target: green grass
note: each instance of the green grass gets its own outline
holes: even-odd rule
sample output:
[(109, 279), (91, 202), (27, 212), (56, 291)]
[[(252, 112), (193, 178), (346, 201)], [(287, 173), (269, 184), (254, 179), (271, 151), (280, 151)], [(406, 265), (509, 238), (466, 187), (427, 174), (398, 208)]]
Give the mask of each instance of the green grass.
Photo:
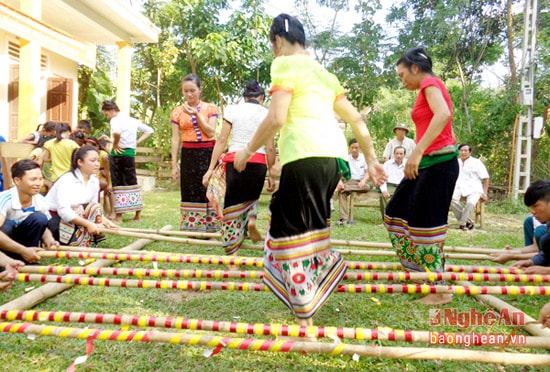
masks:
[[(361, 357), (357, 363), (349, 356), (335, 356), (316, 354), (254, 352), (225, 349), (215, 356), (206, 359), (203, 353), (214, 348), (156, 343), (104, 341), (95, 340), (93, 351), (87, 362), (76, 367), (77, 371), (343, 371), (351, 370), (404, 371), (455, 371), (458, 367), (465, 371), (521, 371), (538, 370), (531, 367), (443, 361), (416, 361), (401, 359), (382, 359)], [(295, 323), (289, 310), (270, 293), (229, 291), (189, 291), (80, 286), (76, 286), (35, 306), (33, 310), (108, 313), (204, 319), (253, 323)], [(429, 308), (413, 302), (422, 295), (355, 294), (335, 293), (315, 317), (317, 325), (367, 328), (390, 327), (397, 329), (489, 333), (527, 333), (504, 326), (496, 326), (490, 329), (485, 326), (472, 327), (465, 330), (449, 327), (429, 328)], [(0, 363), (6, 371), (64, 371), (77, 357), (85, 354), (86, 341), (59, 337), (38, 336), (30, 340), (26, 335), (2, 333), (0, 337)], [(451, 214), (447, 245), (500, 248), (507, 244), (517, 247), (522, 243), (522, 221), (526, 212), (489, 203), (486, 209), (486, 225), (484, 229), (466, 233), (454, 228), (456, 224)], [(142, 222), (130, 222), (132, 215), (125, 215), (124, 227), (160, 228), (166, 225), (179, 226), (179, 193), (175, 191), (144, 194), (146, 206)], [(381, 221), (380, 212), (374, 208), (358, 208), (356, 212), (356, 226), (332, 227), (332, 237), (336, 239), (387, 242), (388, 238)], [(222, 249), (217, 247), (193, 246), (162, 242), (155, 242), (144, 248), (149, 250), (223, 255)], [(500, 297), (534, 317), (547, 300), (545, 296)], [(483, 312), (487, 307), (470, 296), (455, 296), (450, 306), (464, 312), (474, 308)], [(27, 288), (40, 286), (35, 283), (17, 283), (8, 291), (0, 293), (0, 303), (5, 303), (26, 293)], [(391, 342), (349, 340), (351, 344), (370, 345), (430, 347), (425, 344), (410, 344)], [(132, 242), (131, 238), (109, 236), (101, 247), (121, 248)], [(262, 196), (259, 226), (264, 232), (267, 221), (268, 196)], [(395, 257), (345, 256), (349, 261), (396, 261)], [(198, 265), (159, 263), (158, 268), (194, 269)], [(43, 264), (79, 265), (78, 260), (63, 260), (43, 259)], [(152, 263), (120, 262), (115, 267), (153, 267)], [(240, 256), (261, 256), (261, 251), (242, 250)], [(69, 326), (85, 328), (85, 324), (42, 323), (58, 326)], [(118, 329), (113, 325), (102, 325), (89, 324), (89, 328)], [(453, 263), (488, 265), (489, 262), (462, 261)], [(200, 265), (204, 269), (217, 269), (212, 265)], [(532, 353), (546, 353), (541, 350), (523, 350)], [(232, 337), (248, 337), (244, 335), (226, 335)], [(156, 329), (160, 331), (178, 332), (174, 330)], [(504, 351), (513, 352), (511, 347)]]

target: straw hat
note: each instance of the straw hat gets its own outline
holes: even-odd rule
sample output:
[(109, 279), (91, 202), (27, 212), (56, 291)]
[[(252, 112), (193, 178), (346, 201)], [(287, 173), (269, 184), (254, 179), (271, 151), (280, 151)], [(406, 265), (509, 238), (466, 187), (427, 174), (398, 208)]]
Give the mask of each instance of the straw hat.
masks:
[(410, 130), (408, 127), (405, 123), (399, 123), (395, 125), (393, 129), (393, 131), (394, 133), (396, 129), (404, 129), (408, 134)]

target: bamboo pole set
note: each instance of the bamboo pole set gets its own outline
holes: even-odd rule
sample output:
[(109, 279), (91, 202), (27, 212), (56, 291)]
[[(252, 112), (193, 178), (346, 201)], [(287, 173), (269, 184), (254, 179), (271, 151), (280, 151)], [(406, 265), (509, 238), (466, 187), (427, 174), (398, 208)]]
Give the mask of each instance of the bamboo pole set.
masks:
[[(248, 270), (244, 271), (232, 270), (206, 270), (194, 269), (190, 270), (170, 269), (126, 268), (98, 267), (42, 266), (31, 265), (19, 268), (19, 273), (34, 274), (49, 274), (64, 275), (71, 274), (95, 276), (99, 275), (143, 277), (182, 278), (186, 279), (190, 278), (227, 279), (262, 279), (264, 275), (263, 271)], [(550, 275), (504, 274), (468, 273), (460, 273), (448, 272), (444, 273), (426, 272), (358, 272), (348, 271), (344, 276), (343, 280), (386, 281), (419, 281), (423, 280), (430, 281), (473, 281), (477, 282), (488, 281), (515, 283), (546, 283), (550, 282)]]
[[(199, 264), (207, 264), (226, 265), (263, 267), (263, 258), (255, 257), (233, 256), (204, 255), (196, 254), (180, 254), (168, 252), (138, 252), (107, 249), (107, 250), (92, 248), (70, 247), (62, 247), (57, 251), (41, 251), (37, 253), (42, 257), (55, 258), (102, 259), (121, 261), (162, 262), (173, 262)], [(512, 268), (488, 266), (446, 265), (446, 271), (453, 272), (467, 272), (501, 274), (521, 274), (520, 270)], [(397, 262), (392, 262), (388, 263), (378, 262), (346, 261), (348, 268), (354, 270), (391, 270), (395, 271), (403, 268), (401, 264)]]
[[(5, 310), (0, 312), (0, 319), (7, 321), (70, 323), (80, 323), (103, 324), (140, 327), (150, 327), (199, 331), (208, 331), (243, 335), (295, 337), (308, 337), (355, 340), (376, 341), (386, 341), (430, 343), (432, 336), (436, 334), (447, 339), (465, 338), (470, 333), (438, 332), (407, 330), (396, 330), (388, 327), (366, 328), (285, 325), (281, 324), (249, 323), (212, 320), (191, 319), (180, 317), (165, 317), (113, 314), (54, 311), (39, 311)], [(522, 343), (517, 343), (517, 347), (543, 348), (550, 349), (550, 338), (542, 337), (525, 336)]]
[[(253, 292), (269, 291), (269, 288), (262, 283), (252, 282), (209, 282), (205, 281), (169, 280), (118, 279), (114, 278), (94, 278), (85, 276), (63, 275), (17, 274), (15, 280), (22, 282), (55, 283), (78, 285), (113, 287), (173, 289), (186, 290), (220, 290)], [(335, 292), (348, 293), (371, 293), (440, 294), (475, 295), (483, 294), (500, 295), (550, 295), (550, 286), (476, 286), (409, 284), (339, 284)]]
[[(52, 283), (47, 284), (35, 289), (16, 299), (7, 303), (1, 305), (0, 309), (27, 309), (55, 295), (72, 287), (72, 285)], [(123, 252), (126, 250), (133, 251), (138, 250), (144, 247), (148, 244), (152, 242), (152, 240), (146, 239), (138, 239), (131, 244), (119, 250), (119, 252)], [(111, 260), (104, 260), (100, 261), (96, 261), (89, 266), (93, 267), (101, 267), (108, 266), (115, 262)], [(171, 226), (168, 225), (162, 228), (164, 230), (171, 229)]]
[(177, 333), (156, 331), (129, 331), (66, 327), (58, 327), (37, 325), (33, 323), (0, 323), (0, 332), (18, 333), (92, 340), (134, 342), (159, 342), (184, 345), (201, 345), (215, 348), (216, 353), (224, 348), (255, 351), (282, 352), (313, 353), (335, 355), (354, 355), (381, 358), (428, 360), (449, 360), (506, 364), (529, 365), (550, 365), (550, 355), (541, 354), (498, 352), (443, 348), (395, 347), (347, 344), (339, 342), (330, 343), (293, 341), (289, 340), (273, 340), (225, 337), (200, 334)]
[[(143, 237), (141, 234), (151, 234), (153, 240), (158, 239), (153, 235), (168, 236), (180, 236), (193, 237), (216, 238), (221, 238), (221, 233), (208, 233), (192, 232), (168, 230), (163, 230), (136, 228), (120, 228), (118, 229), (107, 229), (103, 232), (118, 235), (126, 236)], [(379, 242), (369, 242), (350, 240), (331, 239), (331, 244), (335, 246), (357, 247), (364, 248), (376, 248), (393, 249), (391, 243)], [(503, 253), (503, 250), (491, 248), (469, 247), (465, 247), (445, 246), (444, 250), (448, 252), (486, 254)], [(250, 249), (257, 249), (258, 245), (244, 245)]]
[[(158, 241), (170, 242), (184, 244), (190, 244), (208, 246), (222, 247), (222, 241), (174, 237), (151, 233), (142, 233), (120, 229), (108, 229), (104, 228), (100, 231), (106, 233), (121, 236), (150, 239)], [(390, 243), (374, 243), (343, 240), (336, 240), (331, 240), (331, 244), (337, 246), (349, 246), (365, 248), (385, 248), (388, 250), (354, 249), (334, 249), (342, 254), (351, 255), (388, 256), (395, 256)], [(491, 253), (502, 253), (501, 250), (482, 248), (450, 247), (445, 247), (445, 257), (449, 259), (476, 260), (492, 260)], [(241, 244), (241, 249), (260, 250), (264, 249), (263, 245), (255, 244), (245, 244)]]

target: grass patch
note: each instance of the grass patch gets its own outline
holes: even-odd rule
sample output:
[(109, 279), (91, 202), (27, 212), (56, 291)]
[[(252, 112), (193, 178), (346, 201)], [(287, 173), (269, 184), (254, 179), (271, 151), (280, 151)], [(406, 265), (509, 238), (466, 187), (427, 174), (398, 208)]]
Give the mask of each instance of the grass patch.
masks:
[[(337, 356), (309, 354), (253, 352), (225, 349), (214, 357), (206, 358), (202, 353), (212, 348), (154, 343), (103, 341), (95, 340), (93, 352), (87, 362), (76, 367), (77, 371), (335, 371), (362, 370), (393, 371), (455, 371), (458, 365), (463, 371), (529, 371), (538, 369), (529, 367), (440, 361), (416, 361), (395, 359), (361, 358), (356, 362), (349, 356)], [(289, 310), (270, 293), (229, 291), (181, 291), (175, 290), (77, 286), (37, 305), (33, 310), (108, 313), (204, 319), (253, 323), (295, 323)], [(318, 325), (368, 328), (389, 327), (397, 329), (511, 334), (517, 330), (504, 326), (496, 326), (490, 329), (484, 326), (471, 327), (463, 331), (452, 327), (429, 328), (430, 308), (413, 302), (422, 295), (388, 294), (357, 294), (335, 293), (317, 314), (315, 321)], [(64, 371), (77, 357), (85, 354), (85, 340), (40, 336), (33, 340), (22, 334), (2, 333), (0, 337), (0, 365), (11, 371)], [(526, 209), (510, 208), (506, 214), (500, 205), (487, 203), (485, 229), (466, 232), (456, 229), (454, 217), (449, 215), (448, 245), (500, 248), (508, 244), (515, 247), (522, 245), (522, 224)], [(144, 194), (146, 206), (140, 222), (131, 222), (132, 215), (125, 215), (124, 227), (160, 228), (166, 225), (179, 226), (179, 191), (168, 191)], [(332, 238), (384, 242), (389, 241), (377, 208), (358, 208), (355, 214), (357, 225), (332, 228)], [(193, 246), (155, 241), (144, 249), (159, 251), (224, 255), (221, 247)], [(535, 318), (547, 299), (543, 296), (501, 297)], [(483, 313), (487, 308), (473, 297), (455, 296), (450, 307), (466, 312), (473, 308)], [(25, 293), (25, 288), (38, 287), (37, 283), (17, 283), (8, 291), (0, 293), (0, 302), (5, 303)], [(110, 235), (101, 247), (120, 248), (131, 243), (134, 239)], [(425, 347), (428, 345), (389, 342), (349, 340), (350, 344)], [(266, 228), (268, 196), (262, 196), (258, 225), (263, 232)], [(348, 261), (396, 261), (395, 257), (345, 256)], [(198, 266), (189, 264), (159, 263), (158, 268), (190, 269)], [(152, 263), (134, 262), (119, 262), (114, 267), (153, 267)], [(261, 251), (243, 249), (241, 256), (261, 256)], [(489, 265), (489, 262), (458, 261), (451, 264)], [(92, 328), (117, 329), (114, 325), (88, 325)], [(86, 327), (82, 324), (51, 323), (57, 326)], [(78, 260), (64, 260), (58, 262), (69, 265), (79, 265)], [(217, 269), (215, 265), (200, 265), (200, 269)], [(47, 259), (42, 264), (53, 264), (57, 260)], [(535, 353), (546, 353), (540, 350), (523, 350)], [(248, 337), (245, 335), (227, 335), (237, 337)]]

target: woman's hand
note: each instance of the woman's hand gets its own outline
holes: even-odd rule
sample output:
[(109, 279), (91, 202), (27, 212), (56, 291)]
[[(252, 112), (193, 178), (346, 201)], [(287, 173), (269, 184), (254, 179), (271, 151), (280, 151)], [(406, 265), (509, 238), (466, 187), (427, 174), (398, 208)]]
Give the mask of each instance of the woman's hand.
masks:
[(375, 186), (379, 186), (386, 182), (387, 180), (387, 175), (383, 167), (379, 162), (377, 159), (375, 159), (369, 163), (368, 166), (367, 170), (369, 174), (370, 177), (375, 185)]
[(172, 166), (171, 170), (171, 174), (173, 181), (177, 182), (179, 178), (179, 167), (177, 166)]
[(268, 182), (267, 190), (268, 192), (272, 192), (276, 190), (277, 185), (274, 177), (270, 175), (267, 180)]
[(418, 170), (420, 162), (422, 158), (422, 154), (418, 151), (417, 152), (416, 149), (411, 153), (411, 155), (407, 160), (405, 167), (404, 173), (406, 178), (412, 180), (416, 179), (418, 175)]
[(246, 168), (246, 164), (249, 159), (250, 159), (251, 155), (249, 155), (247, 150), (245, 149), (239, 149), (235, 154), (234, 163), (234, 167), (236, 171), (241, 172)]
[(205, 187), (208, 187), (209, 181), (212, 175), (213, 171), (214, 170), (209, 169), (203, 176), (202, 182)]

